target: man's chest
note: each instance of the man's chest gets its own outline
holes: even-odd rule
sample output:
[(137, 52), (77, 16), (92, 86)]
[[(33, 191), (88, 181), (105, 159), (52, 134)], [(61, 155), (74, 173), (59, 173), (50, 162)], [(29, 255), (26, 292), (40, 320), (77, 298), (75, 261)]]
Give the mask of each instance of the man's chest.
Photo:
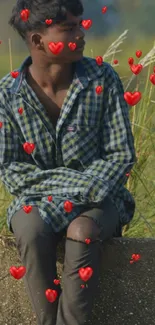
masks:
[(61, 112), (61, 111), (65, 97), (65, 96), (64, 92), (63, 94), (60, 94), (59, 98), (47, 97), (46, 95), (38, 94), (38, 96), (39, 100), (44, 107), (48, 116), (54, 128), (55, 129), (56, 129), (56, 125)]
[(41, 90), (34, 86), (33, 85), (33, 90), (38, 98), (40, 102), (43, 106), (54, 128), (56, 129), (56, 125), (61, 112), (62, 107), (66, 96), (67, 94), (68, 89), (60, 91), (57, 95), (54, 95), (49, 91), (46, 92)]
[(99, 137), (102, 111), (102, 105), (103, 101), (102, 94), (99, 99), (94, 96), (92, 87), (86, 91), (76, 93), (76, 89), (72, 94), (67, 95), (67, 90), (61, 92), (57, 98), (53, 98), (50, 94), (44, 94), (36, 91), (33, 87), (33, 92), (35, 92), (35, 98), (31, 93), (25, 92), (18, 102), (19, 107), (23, 107), (23, 114), (19, 116), (17, 113), (17, 106), (13, 109), (14, 113), (14, 119), (16, 116), (16, 122), (20, 131), (19, 136), (22, 143), (26, 142), (35, 143), (35, 149), (32, 154), (33, 158), (37, 162), (41, 163), (44, 168), (50, 168), (52, 159), (56, 159), (57, 166), (64, 166), (79, 170), (81, 170), (89, 164), (91, 160), (99, 158), (100, 151), (99, 146), (100, 141)]

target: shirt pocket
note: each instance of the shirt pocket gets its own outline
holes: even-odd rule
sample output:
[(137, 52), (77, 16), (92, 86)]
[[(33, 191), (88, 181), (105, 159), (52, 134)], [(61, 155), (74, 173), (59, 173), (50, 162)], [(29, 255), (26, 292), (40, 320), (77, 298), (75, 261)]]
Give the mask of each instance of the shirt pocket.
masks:
[[(94, 126), (88, 126), (80, 125), (76, 126), (68, 125), (70, 126), (66, 127), (62, 133), (61, 144), (62, 148), (62, 152), (64, 164), (68, 167), (77, 169), (78, 170), (83, 170), (94, 160), (99, 158), (99, 131), (98, 127)], [(74, 130), (70, 130), (69, 132), (68, 128), (73, 126)]]

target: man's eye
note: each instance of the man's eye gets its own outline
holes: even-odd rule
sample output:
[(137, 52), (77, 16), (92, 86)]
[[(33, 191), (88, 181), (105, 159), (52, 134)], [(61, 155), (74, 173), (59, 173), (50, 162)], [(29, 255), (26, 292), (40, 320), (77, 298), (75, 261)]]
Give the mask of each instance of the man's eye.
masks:
[(69, 27), (71, 28), (64, 29), (64, 31), (73, 31), (74, 27)]
[[(75, 25), (74, 27), (70, 27), (70, 28), (63, 30), (66, 31), (73, 31), (76, 27)], [(81, 28), (83, 28), (82, 23), (78, 26)]]

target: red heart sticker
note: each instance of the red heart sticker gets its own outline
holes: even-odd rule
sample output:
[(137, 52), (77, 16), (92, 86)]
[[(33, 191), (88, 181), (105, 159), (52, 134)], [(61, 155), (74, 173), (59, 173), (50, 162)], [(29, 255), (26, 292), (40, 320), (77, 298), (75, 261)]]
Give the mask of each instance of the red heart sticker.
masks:
[(150, 79), (151, 82), (154, 86), (155, 84), (155, 74), (151, 74), (149, 79)]
[(35, 144), (26, 142), (26, 143), (23, 144), (23, 147), (26, 153), (30, 154), (34, 151), (35, 147)]
[(131, 261), (130, 259), (130, 264), (134, 264), (132, 263), (136, 262), (141, 258), (140, 254), (132, 254)]
[(130, 64), (130, 68), (132, 72), (136, 75), (137, 75), (142, 71), (143, 67), (141, 64), (137, 64), (137, 65), (132, 64), (131, 66)]
[(23, 112), (23, 108), (19, 108), (18, 110), (19, 114), (22, 114)]
[(20, 14), (21, 19), (26, 22), (28, 19), (30, 14), (30, 10), (28, 9), (23, 9)]
[(142, 95), (141, 97), (141, 92), (135, 91), (137, 92), (131, 93), (133, 92), (125, 92), (124, 94), (124, 98), (129, 105), (133, 106), (137, 104), (141, 99)]
[(140, 51), (139, 49), (137, 52), (136, 50), (136, 55), (139, 59), (141, 57), (142, 53), (141, 49)]
[(96, 62), (99, 66), (102, 65), (103, 61), (103, 58), (101, 56), (97, 56), (96, 58)]
[(17, 267), (13, 266), (11, 267), (10, 268), (10, 273), (14, 278), (19, 280), (20, 279), (24, 276), (26, 272), (26, 268), (23, 266)]
[(56, 299), (58, 295), (57, 291), (55, 290), (49, 289), (48, 288), (45, 292), (46, 297), (49, 302), (54, 302)]
[(23, 209), (27, 214), (31, 212), (32, 210), (32, 206), (24, 206)]
[(63, 42), (53, 43), (55, 42), (50, 42), (48, 45), (49, 49), (53, 54), (57, 55), (61, 53), (64, 48), (64, 43)]
[(53, 281), (55, 285), (56, 285), (60, 284), (60, 280), (56, 279), (53, 280), (55, 281)]
[(92, 239), (86, 238), (85, 241), (86, 244), (90, 244), (91, 240)]
[(46, 19), (45, 22), (47, 25), (51, 25), (53, 21), (52, 19)]
[(52, 196), (48, 196), (48, 200), (50, 203), (53, 199)]
[(134, 60), (131, 56), (128, 60), (129, 65), (132, 65), (134, 62)]
[(102, 9), (102, 12), (103, 14), (107, 12), (107, 7), (105, 5)]
[(140, 259), (140, 254), (132, 254), (132, 259), (136, 261)]
[(72, 52), (73, 51), (75, 50), (77, 46), (76, 43), (69, 42), (71, 43), (68, 44), (68, 46)]
[(118, 60), (116, 58), (113, 62), (114, 64), (118, 64)]
[(92, 20), (88, 19), (89, 20), (84, 20), (82, 21), (82, 25), (84, 29), (89, 29), (92, 25)]
[(19, 76), (19, 72), (17, 71), (14, 71), (10, 72), (10, 73), (13, 78), (17, 78)]
[(64, 204), (64, 210), (67, 212), (71, 212), (73, 209), (73, 203), (69, 201), (65, 201)]
[(87, 267), (85, 268), (80, 268), (79, 270), (79, 274), (80, 278), (84, 281), (88, 281), (91, 277), (93, 273), (93, 269), (91, 267)]
[(3, 124), (4, 123), (0, 122), (0, 128), (2, 128)]
[(97, 94), (101, 94), (103, 90), (103, 87), (101, 86), (97, 86), (96, 88), (96, 92)]
[(85, 285), (83, 284), (79, 287), (84, 288), (85, 288)]

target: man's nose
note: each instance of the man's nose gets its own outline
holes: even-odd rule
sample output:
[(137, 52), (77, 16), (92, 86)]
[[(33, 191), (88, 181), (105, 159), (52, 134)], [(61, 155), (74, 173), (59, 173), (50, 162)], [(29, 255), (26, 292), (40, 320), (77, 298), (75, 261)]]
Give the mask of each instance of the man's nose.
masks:
[(85, 36), (85, 34), (83, 30), (79, 29), (78, 34), (76, 37), (77, 41), (79, 39), (83, 39)]

